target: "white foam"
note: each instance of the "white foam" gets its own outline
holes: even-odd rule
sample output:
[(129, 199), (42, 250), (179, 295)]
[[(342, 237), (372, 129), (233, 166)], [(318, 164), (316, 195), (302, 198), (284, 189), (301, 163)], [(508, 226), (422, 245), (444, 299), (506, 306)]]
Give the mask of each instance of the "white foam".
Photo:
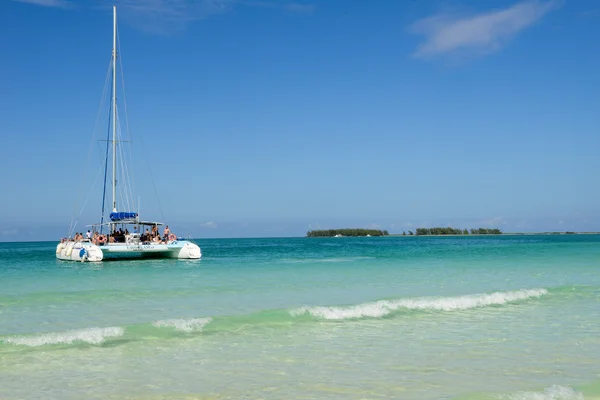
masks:
[(74, 342), (81, 342), (93, 344), (99, 344), (104, 342), (107, 337), (118, 337), (124, 335), (124, 329), (121, 327), (108, 327), (106, 328), (90, 328), (78, 330), (73, 330), (57, 333), (48, 333), (31, 336), (21, 336), (7, 337), (0, 339), (7, 343), (17, 345), (22, 345), (32, 347), (37, 347), (45, 345), (62, 344), (70, 344)]
[(572, 389), (573, 388), (558, 385), (554, 385), (547, 388), (542, 392), (528, 391), (521, 391), (511, 394), (497, 396), (499, 400), (584, 400), (583, 394)]
[(297, 316), (308, 313), (316, 317), (331, 320), (338, 320), (367, 317), (379, 318), (385, 316), (398, 309), (444, 311), (462, 310), (493, 305), (500, 305), (515, 301), (539, 297), (548, 293), (546, 289), (527, 289), (505, 292), (496, 292), (488, 294), (479, 294), (451, 297), (428, 297), (393, 300), (384, 300), (345, 307), (303, 307), (289, 311), (292, 316)]
[(209, 317), (205, 318), (183, 319), (174, 319), (162, 320), (151, 323), (154, 327), (167, 327), (176, 329), (176, 330), (185, 332), (202, 331), (203, 327), (212, 321), (212, 318)]

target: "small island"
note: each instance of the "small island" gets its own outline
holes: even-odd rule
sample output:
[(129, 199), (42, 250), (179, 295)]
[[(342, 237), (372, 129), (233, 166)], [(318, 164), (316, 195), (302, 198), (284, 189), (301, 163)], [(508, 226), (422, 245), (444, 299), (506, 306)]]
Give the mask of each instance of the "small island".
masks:
[(307, 237), (330, 237), (351, 236), (355, 237), (360, 236), (388, 236), (389, 234), (387, 230), (362, 229), (358, 228), (351, 228), (349, 229), (338, 229), (316, 230), (312, 230), (307, 233)]

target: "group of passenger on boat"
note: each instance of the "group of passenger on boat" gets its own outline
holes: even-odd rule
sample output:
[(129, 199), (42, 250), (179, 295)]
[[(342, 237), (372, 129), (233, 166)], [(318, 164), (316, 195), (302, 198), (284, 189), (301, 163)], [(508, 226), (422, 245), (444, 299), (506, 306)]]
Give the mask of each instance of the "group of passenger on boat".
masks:
[(158, 229), (158, 225), (153, 225), (151, 230), (147, 228), (143, 233), (138, 232), (138, 226), (136, 225), (132, 234), (127, 229), (119, 228), (105, 235), (95, 230), (92, 233), (89, 229), (85, 234), (77, 232), (73, 238), (62, 238), (60, 243), (73, 242), (90, 241), (94, 244), (100, 246), (110, 243), (131, 243), (154, 244), (165, 244), (177, 240), (176, 235), (171, 232), (167, 224), (164, 229), (162, 237)]

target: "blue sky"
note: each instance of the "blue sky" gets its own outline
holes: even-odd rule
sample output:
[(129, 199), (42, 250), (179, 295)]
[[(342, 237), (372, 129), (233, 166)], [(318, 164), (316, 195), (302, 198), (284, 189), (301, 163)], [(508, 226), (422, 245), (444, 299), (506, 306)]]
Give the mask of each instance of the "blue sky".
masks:
[[(596, 1), (432, 1), (117, 0), (119, 31), (136, 194), (143, 218), (164, 220), (177, 232), (199, 237), (302, 236), (309, 228), (376, 227), (398, 233), (418, 226), (499, 227), (505, 231), (570, 230), (600, 230), (600, 116), (600, 4)], [(75, 214), (81, 226), (99, 220), (101, 185), (97, 179), (107, 128), (107, 108), (99, 108), (111, 56), (113, 3), (102, 0), (8, 0), (0, 4), (0, 72), (1, 170), (4, 195), (0, 197), (0, 240), (51, 240), (66, 233)], [(119, 109), (122, 128), (125, 113)]]

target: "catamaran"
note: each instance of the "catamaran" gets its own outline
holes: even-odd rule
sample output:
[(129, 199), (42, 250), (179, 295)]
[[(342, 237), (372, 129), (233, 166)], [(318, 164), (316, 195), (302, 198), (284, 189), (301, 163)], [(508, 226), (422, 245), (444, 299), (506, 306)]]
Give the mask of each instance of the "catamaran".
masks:
[[(137, 211), (118, 211), (117, 202), (117, 145), (118, 141), (116, 92), (117, 88), (117, 24), (116, 7), (113, 6), (113, 45), (111, 62), (112, 74), (112, 94), (110, 122), (112, 126), (112, 140), (106, 141), (112, 145), (112, 211), (106, 219), (104, 207), (105, 189), (103, 193), (102, 210), (100, 223), (89, 225), (87, 235), (77, 233), (73, 238), (74, 225), (72, 224), (68, 237), (62, 240), (56, 247), (56, 257), (61, 260), (88, 262), (97, 262), (112, 258), (136, 259), (149, 257), (191, 259), (201, 259), (201, 248), (190, 240), (182, 240), (171, 233), (166, 225), (161, 236), (159, 228), (165, 225), (161, 222), (141, 220)], [(108, 163), (108, 157), (105, 158), (105, 182)]]

